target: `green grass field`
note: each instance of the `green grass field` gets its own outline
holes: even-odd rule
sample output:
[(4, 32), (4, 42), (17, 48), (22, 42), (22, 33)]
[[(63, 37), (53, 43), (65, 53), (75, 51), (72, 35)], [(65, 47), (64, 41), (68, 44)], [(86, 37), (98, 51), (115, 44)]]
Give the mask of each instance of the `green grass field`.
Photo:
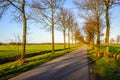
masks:
[[(110, 54), (120, 54), (120, 45), (111, 45), (110, 44), (109, 49)], [(104, 50), (105, 48), (105, 46), (101, 46), (101, 50)]]
[[(95, 80), (97, 79), (102, 80), (120, 80), (120, 60), (116, 59), (113, 57), (98, 57), (94, 54), (97, 52), (89, 50), (88, 49), (89, 53), (89, 59), (91, 60), (95, 60), (95, 62), (94, 63), (90, 65), (90, 67), (92, 70), (91, 74), (92, 74), (91, 78)], [(108, 54), (115, 54), (120, 55), (120, 45), (111, 45), (110, 48), (110, 53)], [(101, 50), (104, 50), (105, 48), (105, 46), (101, 46)]]
[[(0, 47), (0, 58), (9, 57), (19, 55), (21, 52), (21, 45), (18, 46), (14, 45), (3, 45), (1, 46)], [(42, 51), (50, 51), (51, 49), (51, 45), (27, 45), (26, 48), (26, 54), (29, 54)], [(55, 45), (55, 50), (62, 49), (63, 49), (63, 45)]]

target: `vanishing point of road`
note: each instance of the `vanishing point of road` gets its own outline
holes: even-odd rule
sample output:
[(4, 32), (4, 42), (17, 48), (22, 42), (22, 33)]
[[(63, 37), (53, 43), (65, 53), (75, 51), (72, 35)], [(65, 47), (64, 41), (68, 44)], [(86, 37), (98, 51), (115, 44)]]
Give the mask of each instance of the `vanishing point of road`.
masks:
[(55, 59), (49, 62), (39, 66), (33, 69), (23, 73), (17, 76), (10, 79), (8, 80), (89, 80), (89, 75), (90, 77), (89, 73), (88, 62), (87, 52), (87, 48), (85, 47), (83, 47), (79, 49), (65, 55), (61, 57)]

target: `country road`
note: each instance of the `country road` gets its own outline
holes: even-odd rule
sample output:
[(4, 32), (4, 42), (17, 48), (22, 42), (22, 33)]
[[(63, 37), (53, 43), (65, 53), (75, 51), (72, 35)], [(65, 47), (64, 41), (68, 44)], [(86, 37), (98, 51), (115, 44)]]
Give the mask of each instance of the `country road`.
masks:
[(61, 57), (55, 59), (49, 62), (39, 66), (33, 69), (23, 73), (17, 76), (10, 79), (8, 80), (89, 80), (89, 73), (88, 62), (87, 53), (87, 49), (88, 48), (84, 47), (83, 48), (76, 50), (72, 52)]

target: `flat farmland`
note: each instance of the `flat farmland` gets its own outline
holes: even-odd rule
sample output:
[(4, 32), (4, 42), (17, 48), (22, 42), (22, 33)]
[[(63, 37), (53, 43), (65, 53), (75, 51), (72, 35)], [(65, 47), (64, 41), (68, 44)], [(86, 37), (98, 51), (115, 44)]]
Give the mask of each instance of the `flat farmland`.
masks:
[[(17, 45), (4, 45), (0, 46), (0, 58), (12, 57), (13, 56), (20, 55), (20, 54), (22, 50), (22, 46), (21, 45), (17, 46), (19, 45), (15, 46)], [(51, 45), (27, 45), (26, 48), (26, 54), (29, 54), (37, 52), (46, 51), (51, 51), (52, 47)], [(60, 45), (55, 45), (55, 50), (62, 50), (63, 49), (63, 45), (62, 44)]]
[[(111, 45), (110, 44), (109, 49), (110, 54), (120, 54), (120, 45)], [(101, 46), (101, 50), (104, 50), (105, 48), (105, 46)]]

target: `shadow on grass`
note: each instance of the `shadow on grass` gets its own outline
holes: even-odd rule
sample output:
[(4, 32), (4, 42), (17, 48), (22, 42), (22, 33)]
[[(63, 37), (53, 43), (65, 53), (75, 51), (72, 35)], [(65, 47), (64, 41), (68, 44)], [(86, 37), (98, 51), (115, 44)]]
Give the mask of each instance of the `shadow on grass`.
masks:
[[(120, 61), (118, 60), (113, 59), (115, 58), (103, 57), (96, 57), (96, 58), (92, 56), (91, 55), (90, 53), (89, 57), (89, 61), (90, 65), (89, 63), (91, 69), (91, 73), (90, 71), (91, 76), (91, 80), (120, 80), (120, 70), (119, 72), (120, 68)], [(94, 58), (96, 59), (93, 59)]]
[[(18, 60), (20, 57), (20, 55), (16, 55), (18, 56), (14, 56), (5, 58), (0, 58), (0, 64), (2, 64), (14, 61)], [(30, 58), (31, 57), (40, 55), (52, 52), (51, 50), (45, 50), (47, 51), (43, 51), (31, 53), (25, 55), (25, 58)], [(65, 48), (67, 49), (59, 49), (55, 50), (55, 52), (59, 51), (68, 50), (70, 48)], [(73, 48), (75, 47), (70, 47)]]

